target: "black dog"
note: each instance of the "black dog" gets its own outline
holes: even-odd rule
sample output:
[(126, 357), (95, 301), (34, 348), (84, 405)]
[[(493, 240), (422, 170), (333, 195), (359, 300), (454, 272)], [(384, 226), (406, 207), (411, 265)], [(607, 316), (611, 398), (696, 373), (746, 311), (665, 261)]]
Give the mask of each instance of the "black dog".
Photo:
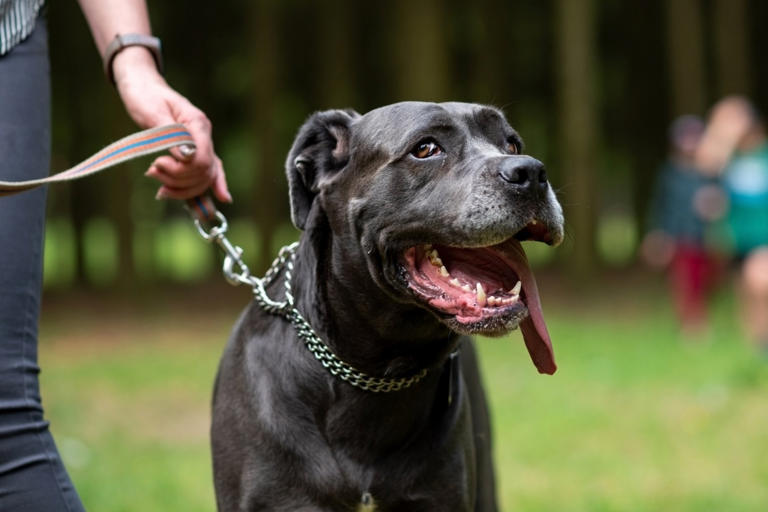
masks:
[[(488, 413), (469, 334), (499, 336), (519, 326), (538, 371), (551, 374), (556, 368), (537, 293), (520, 241), (531, 239), (557, 245), (563, 237), (563, 215), (540, 162), (522, 154), (522, 141), (497, 109), (473, 104), (407, 102), (377, 109), (363, 116), (349, 110), (315, 113), (300, 130), (286, 162), (293, 222), (303, 232), (299, 246), (272, 271), (272, 283), (241, 316), (221, 362), (214, 398), (212, 436), (215, 487), (220, 511), (496, 511)], [(280, 308), (268, 301), (284, 302), (286, 280), (295, 299)]]

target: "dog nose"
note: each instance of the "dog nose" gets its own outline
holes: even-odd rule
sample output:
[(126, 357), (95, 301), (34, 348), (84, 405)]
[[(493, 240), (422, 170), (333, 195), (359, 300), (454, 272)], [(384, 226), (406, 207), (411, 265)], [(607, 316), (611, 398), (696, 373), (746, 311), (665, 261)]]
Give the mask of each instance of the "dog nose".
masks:
[(543, 164), (538, 160), (529, 156), (511, 156), (503, 159), (499, 168), (499, 175), (505, 181), (522, 192), (544, 191), (548, 186), (546, 172)]

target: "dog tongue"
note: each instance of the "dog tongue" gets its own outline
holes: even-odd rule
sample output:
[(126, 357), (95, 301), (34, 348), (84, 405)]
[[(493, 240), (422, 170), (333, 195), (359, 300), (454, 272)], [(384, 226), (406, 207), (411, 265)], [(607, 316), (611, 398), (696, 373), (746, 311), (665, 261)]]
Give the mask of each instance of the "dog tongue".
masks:
[(531, 358), (540, 373), (553, 374), (557, 368), (554, 360), (554, 356), (550, 338), (543, 316), (536, 282), (527, 260), (525, 253), (519, 241), (511, 240), (496, 247), (508, 258), (511, 265), (520, 278), (529, 314), (519, 325), (527, 348)]

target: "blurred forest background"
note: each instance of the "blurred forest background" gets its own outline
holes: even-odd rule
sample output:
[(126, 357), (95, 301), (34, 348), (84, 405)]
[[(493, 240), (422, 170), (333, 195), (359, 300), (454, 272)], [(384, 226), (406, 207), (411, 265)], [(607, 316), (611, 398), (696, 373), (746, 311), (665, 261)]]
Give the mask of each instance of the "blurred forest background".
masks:
[[(224, 162), (235, 203), (223, 209), (234, 224), (233, 241), (242, 245), (253, 268), (260, 273), (281, 244), (296, 237), (289, 220), (283, 161), (298, 126), (315, 110), (348, 106), (361, 112), (399, 100), (455, 100), (490, 103), (503, 108), (526, 142), (528, 152), (544, 161), (566, 211), (568, 238), (562, 250), (532, 255), (538, 263), (551, 263), (576, 276), (587, 276), (602, 268), (631, 266), (642, 233), (654, 176), (666, 153), (666, 133), (670, 120), (682, 113), (705, 115), (710, 104), (727, 93), (742, 93), (752, 98), (763, 112), (768, 106), (768, 62), (761, 51), (768, 46), (768, 2), (757, 0), (651, 0), (639, 3), (614, 0), (501, 1), (393, 0), (386, 2), (272, 0), (193, 2), (149, 2), (154, 32), (163, 39), (168, 81), (206, 112), (212, 121), (218, 153)], [(196, 282), (213, 277), (218, 256), (200, 244), (177, 203), (154, 201), (155, 183), (142, 177), (147, 160), (107, 175), (50, 190), (45, 286), (55, 289), (88, 286), (142, 289), (153, 283)], [(60, 170), (75, 164), (107, 143), (135, 130), (102, 74), (100, 62), (82, 16), (74, 2), (52, 2), (49, 7), (54, 102), (53, 169)]]

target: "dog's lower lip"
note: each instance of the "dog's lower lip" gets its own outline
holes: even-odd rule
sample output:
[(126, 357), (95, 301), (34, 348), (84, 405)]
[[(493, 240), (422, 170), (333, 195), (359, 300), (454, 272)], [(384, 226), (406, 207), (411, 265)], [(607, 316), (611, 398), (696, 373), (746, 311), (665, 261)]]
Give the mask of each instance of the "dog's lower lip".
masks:
[[(472, 249), (444, 246), (417, 245), (406, 249), (400, 257), (401, 273), (407, 292), (440, 316), (447, 325), (456, 331), (465, 334), (475, 333), (493, 335), (500, 335), (519, 326), (523, 333), (524, 341), (535, 364), (541, 373), (553, 373), (556, 369), (550, 339), (543, 316), (535, 280), (520, 242), (514, 237), (496, 245)], [(489, 289), (494, 296), (502, 289), (502, 299), (516, 298), (511, 304), (502, 302), (490, 307), (486, 302)], [(463, 274), (466, 279), (460, 280), (461, 292), (451, 286), (450, 279), (453, 274)], [(448, 262), (443, 261), (442, 251), (445, 251)], [(435, 247), (439, 248), (437, 254), (430, 254)], [(470, 285), (473, 281), (477, 289), (473, 291)], [(521, 289), (515, 289), (519, 280)]]

